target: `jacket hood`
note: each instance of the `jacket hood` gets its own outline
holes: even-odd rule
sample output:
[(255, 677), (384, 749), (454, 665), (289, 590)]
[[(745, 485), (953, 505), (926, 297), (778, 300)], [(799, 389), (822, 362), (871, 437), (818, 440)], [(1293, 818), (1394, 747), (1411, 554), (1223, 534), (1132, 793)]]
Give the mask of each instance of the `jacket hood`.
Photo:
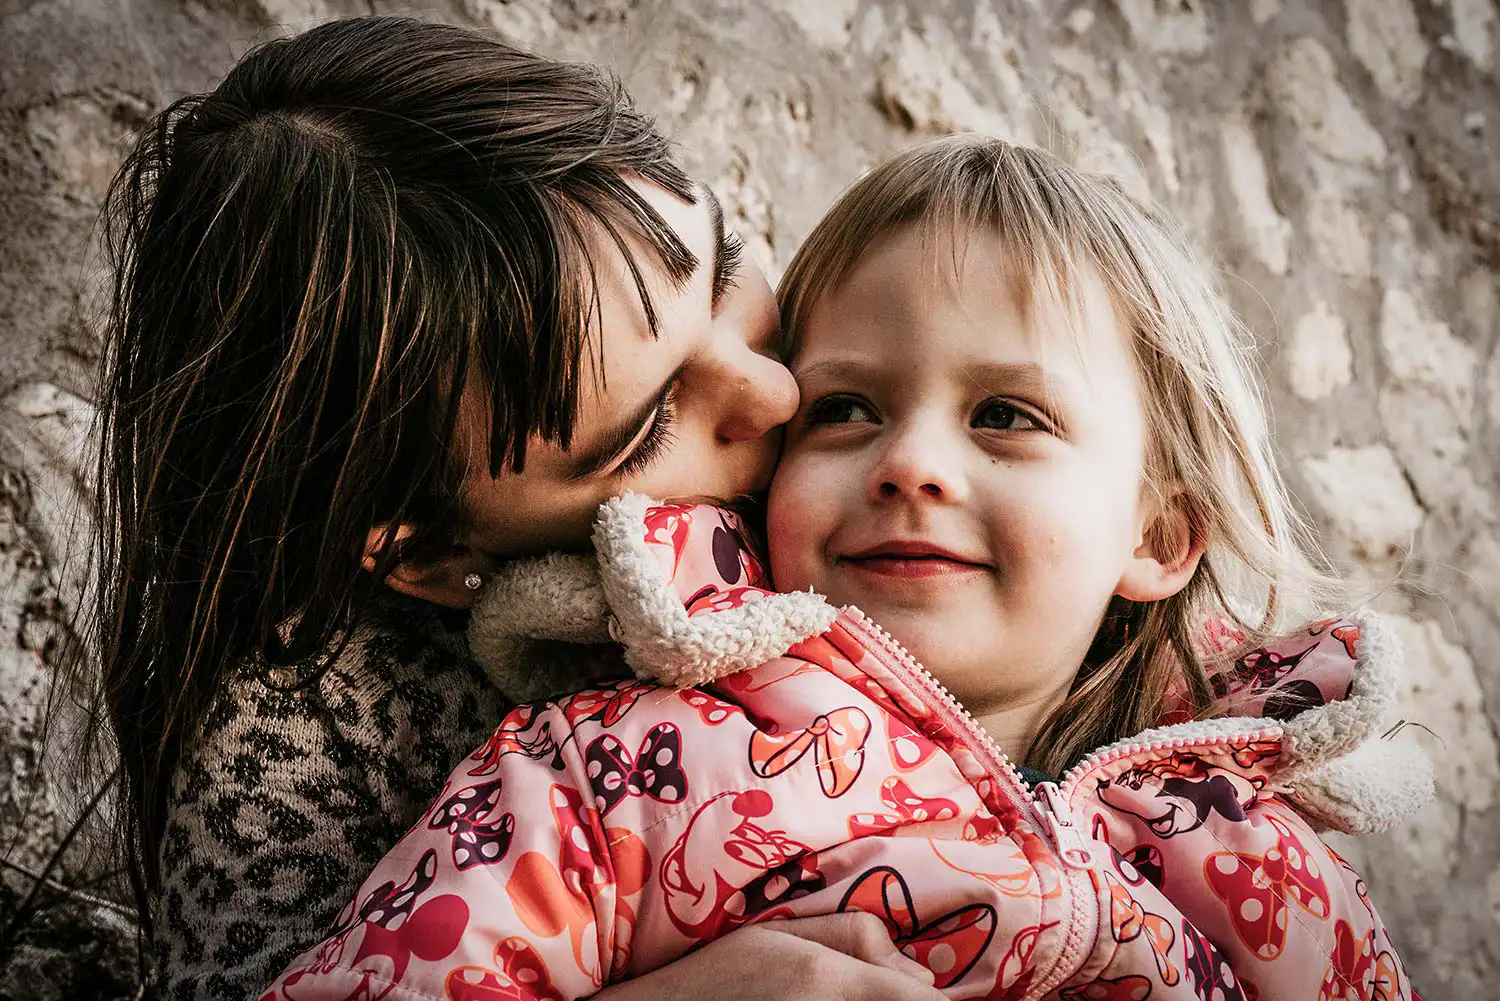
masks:
[(1261, 779), (1280, 789), (1318, 826), (1356, 835), (1386, 830), (1419, 809), (1433, 794), (1431, 762), (1416, 744), (1396, 737), (1393, 714), (1400, 683), (1401, 655), (1399, 639), (1377, 614), (1362, 609), (1344, 618), (1319, 621), (1249, 652), (1211, 680), (1226, 714), (1153, 728), (1090, 755), (1096, 759), (1140, 745), (1187, 747), (1250, 733), (1266, 733), (1277, 749), (1240, 768), (1246, 778)]

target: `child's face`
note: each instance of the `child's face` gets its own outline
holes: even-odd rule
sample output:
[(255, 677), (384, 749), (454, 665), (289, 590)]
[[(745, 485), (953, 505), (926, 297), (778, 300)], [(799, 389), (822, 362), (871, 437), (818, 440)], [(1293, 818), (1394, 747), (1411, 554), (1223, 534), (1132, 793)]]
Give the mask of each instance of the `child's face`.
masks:
[(907, 226), (873, 246), (847, 281), (813, 309), (792, 368), (802, 395), (772, 487), (767, 515), (773, 576), (780, 590), (814, 588), (838, 604), (855, 604), (898, 638), (977, 716), (1029, 701), (1054, 703), (1072, 682), (1113, 594), (1130, 592), (1131, 575), (1142, 573), (1144, 432), (1137, 374), (1124, 332), (1097, 276), (1088, 275), (1082, 331), (1070, 335), (1064, 307), (1044, 300), (1028, 311), (1026, 276), (1013, 276), (998, 242), (982, 231), (972, 234), (958, 274), (923, 255), (919, 230)]

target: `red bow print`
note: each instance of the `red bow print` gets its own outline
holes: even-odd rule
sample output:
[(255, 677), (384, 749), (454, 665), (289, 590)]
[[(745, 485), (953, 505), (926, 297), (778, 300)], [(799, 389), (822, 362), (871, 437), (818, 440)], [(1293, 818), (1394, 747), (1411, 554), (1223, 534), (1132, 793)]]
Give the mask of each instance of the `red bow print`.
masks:
[(535, 761), (555, 756), (559, 748), (552, 738), (547, 724), (543, 723), (536, 734), (528, 734), (539, 713), (537, 705), (521, 705), (511, 712), (492, 733), (485, 744), (471, 755), (469, 760), (478, 762), (467, 774), (478, 777), (497, 771), (500, 759), (509, 754), (520, 753)]
[[(1239, 767), (1251, 768), (1263, 761), (1277, 757), (1281, 752), (1281, 742), (1273, 740), (1239, 741), (1231, 745), (1231, 758)], [(1252, 783), (1259, 789), (1265, 780), (1258, 778), (1251, 778)]]
[(757, 775), (767, 778), (781, 774), (794, 765), (811, 750), (814, 754), (819, 781), (825, 796), (835, 799), (848, 791), (860, 774), (864, 761), (864, 749), (870, 730), (870, 718), (858, 707), (845, 707), (818, 717), (808, 728), (785, 734), (769, 734), (759, 730), (752, 736), (749, 747), (750, 764)]
[(678, 697), (690, 707), (697, 711), (704, 723), (709, 726), (717, 726), (726, 722), (735, 714), (744, 715), (743, 710), (737, 706), (697, 689), (682, 689), (677, 692)]
[[(558, 835), (558, 855), (556, 863), (538, 851), (525, 852), (516, 861), (504, 888), (516, 913), (529, 932), (550, 939), (568, 931), (577, 966), (598, 985), (605, 977), (597, 951), (600, 939), (594, 930), (596, 920), (594, 903), (611, 879), (611, 868), (605, 860), (602, 846), (610, 842), (595, 810), (585, 807), (578, 791), (559, 785), (551, 786), (550, 800)], [(640, 886), (616, 886), (621, 897), (639, 890)], [(620, 867), (616, 874), (622, 881), (627, 868)]]
[(1360, 639), (1360, 629), (1357, 625), (1348, 624), (1333, 629), (1332, 635), (1342, 643), (1348, 656), (1352, 660), (1357, 660), (1357, 650)]
[(1059, 993), (1060, 1001), (1143, 1001), (1150, 995), (1151, 983), (1145, 976), (1127, 975), (1117, 979), (1101, 978), (1090, 983), (1063, 988)]
[(680, 803), (687, 795), (687, 777), (680, 765), (681, 733), (672, 723), (660, 723), (648, 732), (634, 757), (613, 735), (604, 734), (594, 740), (585, 751), (585, 762), (596, 804), (602, 817), (627, 797), (644, 795), (665, 803)]
[(723, 589), (706, 587), (693, 595), (685, 607), (690, 617), (702, 614), (729, 611), (739, 608), (751, 601), (757, 600), (769, 593), (762, 587), (734, 587)]
[(1181, 921), (1185, 958), (1185, 968), (1195, 996), (1202, 1001), (1257, 1001), (1258, 989), (1250, 982), (1237, 975), (1226, 958), (1211, 941), (1185, 918)]
[(1209, 680), (1216, 698), (1222, 698), (1240, 691), (1248, 686), (1254, 693), (1273, 686), (1283, 677), (1293, 671), (1311, 651), (1317, 649), (1316, 645), (1293, 654), (1284, 655), (1272, 650), (1258, 649), (1245, 654), (1229, 670), (1212, 675)]
[(851, 838), (886, 835), (904, 824), (916, 824), (931, 821), (946, 821), (958, 816), (959, 805), (951, 799), (919, 796), (900, 778), (891, 776), (884, 781), (881, 788), (881, 800), (891, 813), (856, 813), (849, 818), (848, 827)]
[(587, 721), (596, 721), (606, 728), (615, 725), (638, 700), (648, 692), (655, 690), (656, 686), (632, 680), (618, 682), (610, 687), (578, 693), (563, 700), (562, 709), (570, 727), (576, 727)]
[(1172, 924), (1164, 917), (1147, 911), (1112, 872), (1104, 872), (1103, 876), (1111, 894), (1111, 930), (1116, 942), (1125, 943), (1144, 934), (1153, 952), (1159, 973), (1164, 983), (1169, 986), (1177, 984), (1181, 976), (1170, 960), (1170, 951), (1175, 939), (1175, 931)]
[(1202, 633), (1196, 638), (1198, 647), (1206, 657), (1213, 658), (1227, 654), (1244, 643), (1247, 638), (1244, 632), (1227, 620), (1215, 616), (1204, 621)]
[(928, 761), (938, 749), (934, 742), (911, 727), (898, 715), (892, 715), (887, 722), (892, 762), (902, 772), (915, 771)]
[(1289, 902), (1294, 902), (1316, 918), (1326, 920), (1332, 910), (1327, 885), (1314, 857), (1310, 855), (1286, 824), (1270, 812), (1268, 803), (1265, 819), (1276, 835), (1276, 844), (1261, 855), (1238, 852), (1213, 852), (1205, 860), (1204, 874), (1213, 892), (1225, 903), (1240, 939), (1256, 955), (1267, 960), (1276, 958), (1284, 946), (1287, 925), (1291, 915), (1285, 914)]
[(925, 925), (919, 925), (909, 888), (901, 874), (893, 868), (882, 866), (868, 870), (857, 879), (839, 905), (839, 912), (862, 911), (874, 914), (883, 920), (893, 941), (902, 952), (934, 973), (936, 988), (943, 989), (962, 979), (983, 954), (994, 934), (997, 920), (993, 907), (988, 904), (970, 905), (953, 911)]
[(563, 1001), (563, 996), (552, 983), (550, 973), (543, 959), (524, 938), (507, 938), (496, 943), (494, 960), (495, 969), (475, 966), (463, 966), (451, 970), (445, 980), (449, 1001)]
[(650, 508), (646, 513), (644, 521), (645, 530), (644, 541), (655, 550), (667, 549), (672, 553), (669, 565), (662, 566), (669, 583), (674, 580), (683, 555), (694, 518), (693, 505), (679, 504), (669, 504)]
[[(348, 968), (362, 974), (362, 982), (349, 996), (375, 1001), (389, 993), (401, 980), (413, 956), (433, 963), (451, 954), (458, 944), (468, 923), (469, 911), (464, 899), (452, 894), (443, 894), (418, 904), (422, 894), (435, 883), (437, 852), (428, 849), (418, 861), (408, 878), (398, 887), (392, 879), (371, 891), (355, 917), (346, 915), (344, 921), (362, 921), (362, 937)], [(345, 936), (354, 930), (352, 925), (330, 939), (313, 964), (293, 974), (284, 984), (287, 999), (295, 1001), (299, 995), (298, 985), (305, 975), (330, 971), (343, 951)]]
[(1339, 919), (1335, 926), (1335, 945), (1330, 964), (1324, 978), (1318, 1001), (1394, 1001), (1401, 997), (1398, 961), (1389, 950), (1378, 949), (1373, 928), (1360, 938), (1346, 921)]
[(719, 793), (698, 808), (682, 835), (665, 854), (659, 872), (670, 919), (685, 936), (705, 941), (718, 937), (747, 920), (760, 917), (755, 908), (785, 900), (802, 890), (822, 885), (810, 847), (788, 837), (783, 830), (763, 827), (756, 821), (771, 814), (775, 802), (764, 789)]

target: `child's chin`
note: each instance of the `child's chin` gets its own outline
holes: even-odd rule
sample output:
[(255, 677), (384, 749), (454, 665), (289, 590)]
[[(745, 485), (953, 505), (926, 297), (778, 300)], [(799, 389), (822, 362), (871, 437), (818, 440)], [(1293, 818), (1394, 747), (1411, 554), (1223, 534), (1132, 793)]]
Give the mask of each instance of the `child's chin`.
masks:
[(902, 645), (909, 653), (931, 671), (935, 671), (949, 661), (970, 659), (965, 656), (972, 643), (963, 622), (944, 622), (941, 618), (909, 608), (890, 607), (877, 610), (860, 606), (862, 610)]

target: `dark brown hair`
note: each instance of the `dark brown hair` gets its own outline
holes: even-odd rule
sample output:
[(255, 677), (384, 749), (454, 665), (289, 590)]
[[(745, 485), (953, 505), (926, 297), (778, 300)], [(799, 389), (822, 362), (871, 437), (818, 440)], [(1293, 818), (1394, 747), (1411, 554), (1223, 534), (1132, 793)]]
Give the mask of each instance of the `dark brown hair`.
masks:
[[(683, 283), (697, 264), (692, 254), (626, 180), (638, 175), (692, 202), (694, 190), (651, 121), (633, 109), (618, 82), (594, 66), (554, 62), (471, 30), (393, 17), (330, 23), (249, 51), (211, 93), (183, 98), (154, 117), (116, 178), (104, 213), (116, 278), (100, 394), (102, 446), (98, 464), (100, 589), (95, 610), (104, 720), (119, 751), (122, 825), (135, 895), (147, 928), (171, 777), (185, 742), (235, 663), (285, 664), (318, 656), (349, 624), (360, 595), (393, 566), (452, 542), (461, 522), (459, 470), (450, 449), (465, 386), (489, 390), (489, 473), (522, 469), (530, 436), (569, 445), (590, 324), (597, 307), (591, 254), (600, 233), (625, 253), (654, 331), (651, 302), (626, 238), (642, 240), (670, 281)], [(377, 525), (416, 525), (414, 537), (384, 545), (373, 576), (360, 570), (365, 538)]]

